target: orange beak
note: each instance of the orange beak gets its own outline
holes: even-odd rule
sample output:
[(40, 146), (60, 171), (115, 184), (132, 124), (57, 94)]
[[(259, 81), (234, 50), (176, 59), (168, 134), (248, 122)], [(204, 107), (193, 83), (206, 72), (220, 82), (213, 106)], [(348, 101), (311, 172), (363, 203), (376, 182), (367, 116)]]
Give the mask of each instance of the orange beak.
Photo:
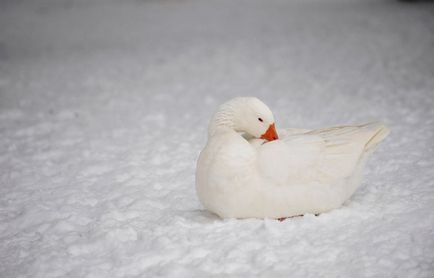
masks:
[(263, 139), (270, 141), (272, 141), (278, 139), (278, 135), (276, 129), (275, 130), (275, 125), (273, 122), (273, 125), (272, 123), (263, 135), (262, 134), (260, 138)]

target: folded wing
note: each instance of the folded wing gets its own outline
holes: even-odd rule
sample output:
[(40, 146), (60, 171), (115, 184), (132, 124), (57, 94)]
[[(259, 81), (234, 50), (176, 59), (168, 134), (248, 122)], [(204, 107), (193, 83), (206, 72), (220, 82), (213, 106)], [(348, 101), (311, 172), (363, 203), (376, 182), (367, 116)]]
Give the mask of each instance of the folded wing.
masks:
[(386, 137), (389, 131), (382, 123), (372, 123), (368, 124), (355, 126), (342, 126), (308, 131), (300, 130), (278, 131), (281, 139), (267, 143), (258, 148), (258, 166), (263, 176), (277, 184), (282, 185), (297, 184), (320, 183), (328, 184), (334, 180), (348, 177), (352, 175), (361, 157), (367, 153), (372, 152), (377, 144)]

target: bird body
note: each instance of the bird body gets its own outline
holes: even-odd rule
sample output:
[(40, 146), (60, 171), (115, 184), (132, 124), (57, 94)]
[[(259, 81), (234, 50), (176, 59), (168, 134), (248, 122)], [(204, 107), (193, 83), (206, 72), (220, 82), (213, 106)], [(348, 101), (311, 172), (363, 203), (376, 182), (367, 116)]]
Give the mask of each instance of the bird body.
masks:
[[(237, 98), (219, 108), (211, 123), (208, 141), (198, 160), (196, 175), (196, 188), (200, 200), (206, 208), (224, 218), (277, 218), (288, 217), (310, 213), (321, 213), (340, 207), (355, 191), (360, 184), (363, 169), (367, 159), (379, 142), (387, 136), (389, 131), (382, 123), (372, 123), (361, 125), (343, 126), (314, 130), (293, 129), (279, 130), (279, 136), (274, 127), (274, 118), (267, 106), (255, 98)], [(228, 118), (224, 120), (218, 117), (224, 114)], [(236, 119), (232, 117), (246, 117), (251, 119)], [(245, 110), (240, 115), (236, 110)], [(231, 111), (225, 111), (229, 106)], [(253, 124), (257, 127), (248, 126)]]

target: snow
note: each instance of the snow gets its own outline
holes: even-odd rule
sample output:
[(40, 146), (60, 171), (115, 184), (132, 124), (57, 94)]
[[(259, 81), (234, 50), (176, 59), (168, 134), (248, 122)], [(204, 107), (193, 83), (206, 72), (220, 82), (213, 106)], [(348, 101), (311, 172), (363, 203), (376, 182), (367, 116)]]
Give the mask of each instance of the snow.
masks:
[[(355, 0), (306, 1), (260, 0), (178, 1), (50, 0), (30, 1), (2, 1), (0, 15), (0, 277), (193, 277), (214, 276), (252, 277), (434, 277), (434, 266), (434, 8), (431, 2), (415, 2)], [(195, 162), (206, 141), (207, 125), (214, 109), (229, 98), (241, 95), (254, 95), (266, 102), (274, 112), (278, 127), (316, 128), (340, 124), (383, 120), (393, 130), (369, 162), (361, 188), (342, 208), (317, 216), (309, 215), (280, 222), (271, 219), (223, 220), (205, 211), (196, 197), (194, 185)]]

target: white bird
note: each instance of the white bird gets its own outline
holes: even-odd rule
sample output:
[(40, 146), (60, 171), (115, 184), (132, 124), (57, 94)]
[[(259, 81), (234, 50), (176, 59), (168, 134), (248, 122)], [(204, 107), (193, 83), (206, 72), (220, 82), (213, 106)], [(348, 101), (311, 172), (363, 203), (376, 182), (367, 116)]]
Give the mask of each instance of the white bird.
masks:
[(274, 118), (270, 109), (258, 99), (253, 97), (238, 97), (221, 105), (210, 122), (207, 144), (199, 156), (196, 173), (196, 188), (199, 199), (205, 208), (223, 218), (273, 218), (280, 219), (309, 213), (316, 214), (326, 212), (339, 207), (352, 195), (360, 184), (362, 172), (367, 159), (379, 142), (388, 135), (389, 129), (380, 123), (372, 123), (361, 125), (343, 126), (314, 130), (290, 129), (276, 131)]

